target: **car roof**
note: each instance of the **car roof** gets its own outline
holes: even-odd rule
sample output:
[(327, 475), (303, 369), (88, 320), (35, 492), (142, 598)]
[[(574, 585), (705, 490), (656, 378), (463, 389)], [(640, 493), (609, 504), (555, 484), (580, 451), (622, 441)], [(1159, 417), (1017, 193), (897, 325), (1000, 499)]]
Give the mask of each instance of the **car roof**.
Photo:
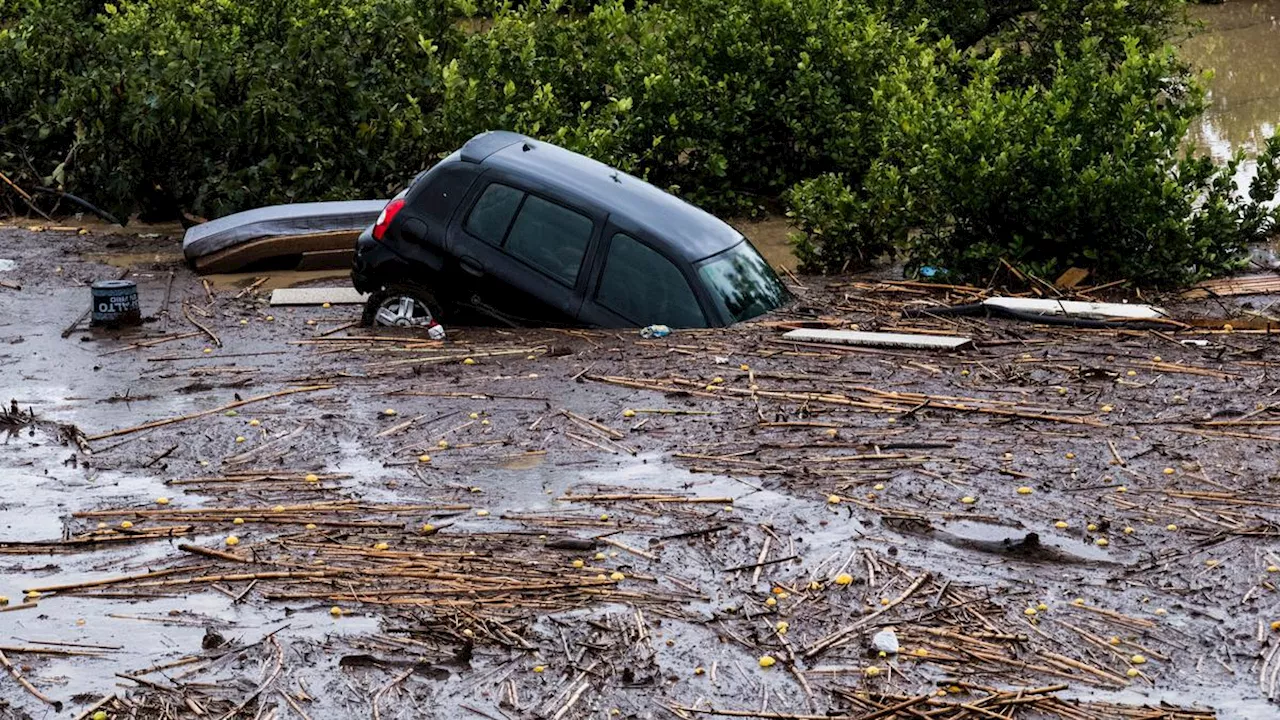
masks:
[(741, 242), (744, 237), (722, 220), (638, 178), (577, 153), (512, 132), (497, 131), (477, 135), (460, 150), (461, 160), (504, 171), (530, 180), (534, 189), (540, 185), (557, 191), (562, 195), (581, 198), (606, 210), (617, 225), (645, 232), (668, 253), (688, 262), (695, 262), (725, 250)]

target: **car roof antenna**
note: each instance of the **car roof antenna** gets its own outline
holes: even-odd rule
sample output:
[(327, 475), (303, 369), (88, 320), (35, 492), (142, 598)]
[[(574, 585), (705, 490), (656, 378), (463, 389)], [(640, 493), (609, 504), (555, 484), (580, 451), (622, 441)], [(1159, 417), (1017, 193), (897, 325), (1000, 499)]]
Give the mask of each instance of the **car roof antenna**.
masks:
[(524, 152), (528, 152), (532, 150), (534, 148), (529, 143), (525, 142), (522, 146), (522, 151)]

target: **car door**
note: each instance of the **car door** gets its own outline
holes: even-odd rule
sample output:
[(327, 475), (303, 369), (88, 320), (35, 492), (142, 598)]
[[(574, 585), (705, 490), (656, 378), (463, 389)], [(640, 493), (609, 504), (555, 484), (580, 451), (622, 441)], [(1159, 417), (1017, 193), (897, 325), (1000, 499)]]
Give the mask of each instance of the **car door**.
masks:
[(601, 243), (601, 261), (594, 275), (595, 280), (579, 314), (581, 322), (604, 327), (641, 327), (653, 324), (664, 324), (674, 327), (708, 327), (707, 316), (690, 279), (681, 265), (641, 239), (642, 233), (624, 231), (610, 224)]
[(484, 312), (517, 322), (543, 324), (565, 324), (576, 320), (586, 279), (583, 272), (602, 219), (545, 193), (528, 191), (518, 180), (493, 173), (482, 178), (469, 209), (451, 229), (450, 250), (458, 262), (464, 297)]

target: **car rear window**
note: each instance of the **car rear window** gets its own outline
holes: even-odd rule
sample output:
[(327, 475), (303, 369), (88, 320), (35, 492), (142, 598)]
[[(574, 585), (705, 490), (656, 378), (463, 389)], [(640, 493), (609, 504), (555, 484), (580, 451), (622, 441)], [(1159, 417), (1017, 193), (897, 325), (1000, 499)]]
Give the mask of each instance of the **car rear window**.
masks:
[(521, 208), (507, 236), (504, 248), (508, 253), (525, 261), (570, 286), (574, 285), (592, 233), (593, 223), (589, 217), (534, 196), (528, 196)]
[(706, 327), (706, 321), (695, 295), (681, 271), (667, 258), (628, 235), (619, 233), (612, 236), (596, 299), (600, 304), (627, 319), (638, 327), (656, 323), (666, 324), (675, 327)]
[(465, 225), (466, 231), (478, 238), (495, 245), (500, 245), (524, 195), (523, 192), (504, 185), (495, 183), (489, 185), (471, 210)]
[(697, 272), (730, 323), (745, 321), (777, 308), (788, 300), (789, 294), (772, 269), (747, 240), (743, 239), (739, 244), (699, 263)]

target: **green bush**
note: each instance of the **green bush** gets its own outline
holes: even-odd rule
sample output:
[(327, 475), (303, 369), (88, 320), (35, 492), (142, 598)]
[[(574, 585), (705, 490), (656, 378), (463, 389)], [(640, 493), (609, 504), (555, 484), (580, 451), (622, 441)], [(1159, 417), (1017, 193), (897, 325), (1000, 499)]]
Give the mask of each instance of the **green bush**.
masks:
[[(1181, 153), (1188, 125), (1202, 110), (1202, 91), (1169, 50), (1145, 52), (1134, 38), (1126, 42), (1126, 58), (1113, 65), (1098, 48), (1100, 40), (1088, 37), (1072, 52), (1060, 48), (1048, 84), (1009, 88), (1003, 80), (1000, 54), (978, 61), (942, 43), (939, 53), (905, 61), (882, 79), (875, 110), (888, 119), (883, 154), (866, 173), (856, 170), (839, 183), (829, 178), (802, 183), (792, 194), (796, 214), (810, 234), (798, 244), (802, 259), (825, 271), (882, 249), (887, 241), (905, 249), (908, 269), (930, 264), (959, 279), (987, 279), (1002, 261), (1050, 279), (1072, 265), (1093, 269), (1099, 278), (1129, 278), (1144, 284), (1180, 284), (1237, 267), (1248, 244), (1272, 229), (1273, 217), (1255, 201), (1239, 198), (1233, 179), (1240, 158), (1221, 166)], [(1275, 197), (1275, 174), (1265, 153), (1256, 199)], [(840, 233), (813, 233), (836, 226)]]
[(430, 118), (438, 103), (441, 45), (451, 43), (453, 30), (442, 3), (413, 0), (257, 0), (250, 2), (179, 0), (83, 4), (73, 10), (39, 0), (17, 0), (20, 20), (0, 37), (0, 64), (18, 69), (0, 84), (0, 140), (31, 158), (42, 181), (71, 187), (110, 207), (174, 216), (179, 209), (212, 215), (279, 201), (387, 195), (439, 148)]
[(910, 42), (909, 34), (885, 23), (862, 3), (845, 0), (670, 0), (630, 10), (621, 2), (601, 2), (590, 14), (558, 16), (557, 5), (532, 2), (518, 10), (498, 12), (489, 31), (471, 35), (446, 70), (448, 88), (441, 122), (458, 142), (479, 130), (501, 127), (541, 136), (633, 172), (719, 212), (747, 212), (778, 196), (797, 181), (834, 168), (868, 163), (867, 139), (877, 136), (878, 119), (869, 111), (873, 84)]

